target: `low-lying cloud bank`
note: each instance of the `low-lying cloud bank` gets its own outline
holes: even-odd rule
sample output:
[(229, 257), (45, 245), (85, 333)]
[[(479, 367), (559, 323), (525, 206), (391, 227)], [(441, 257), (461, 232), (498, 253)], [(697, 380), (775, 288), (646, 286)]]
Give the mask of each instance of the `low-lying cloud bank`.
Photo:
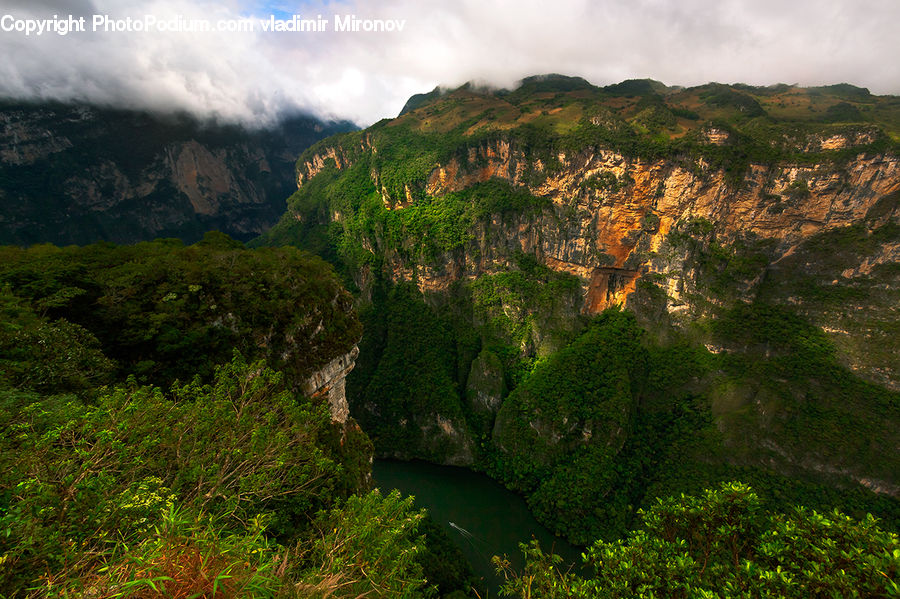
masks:
[[(0, 95), (22, 98), (73, 100), (157, 110), (185, 110), (199, 115), (264, 125), (287, 111), (304, 110), (325, 118), (348, 118), (362, 125), (396, 115), (410, 94), (473, 80), (508, 87), (527, 75), (554, 72), (578, 75), (600, 85), (635, 77), (651, 77), (671, 84), (694, 85), (712, 81), (768, 84), (783, 82), (810, 85), (846, 82), (868, 87), (875, 93), (900, 93), (900, 39), (894, 28), (900, 20), (900, 4), (893, 0), (799, 0), (787, 3), (780, 0), (562, 0), (552, 3), (534, 0), (389, 1), (305, 2), (130, 0), (8, 0), (0, 11)], [(44, 32), (26, 31), (42, 24)]]

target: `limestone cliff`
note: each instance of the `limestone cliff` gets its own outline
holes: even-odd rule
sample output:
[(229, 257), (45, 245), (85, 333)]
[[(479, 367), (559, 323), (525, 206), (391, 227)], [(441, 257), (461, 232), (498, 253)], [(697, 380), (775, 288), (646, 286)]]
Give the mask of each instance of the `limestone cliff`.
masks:
[[(523, 173), (546, 170), (541, 161), (531, 159), (507, 141), (500, 140), (469, 148), (467, 161), (454, 160), (433, 167), (423, 191), (434, 198), (465, 189), (477, 183), (499, 178), (553, 201), (553, 210), (536, 221), (530, 219), (499, 233), (517, 241), (524, 251), (538, 253), (552, 269), (569, 271), (585, 279), (585, 312), (596, 313), (611, 303), (621, 303), (628, 297), (625, 288), (614, 291), (607, 297), (598, 297), (596, 280), (607, 280), (609, 270), (637, 276), (640, 271), (655, 272), (647, 255), (656, 252), (675, 224), (685, 219), (708, 218), (725, 239), (748, 233), (777, 241), (782, 256), (802, 240), (814, 234), (860, 222), (878, 201), (900, 190), (900, 157), (861, 153), (846, 163), (751, 165), (745, 177), (736, 185), (726, 180), (726, 173), (701, 163), (690, 169), (672, 161), (651, 161), (628, 158), (617, 152), (602, 149), (570, 155), (559, 153), (559, 164), (539, 185), (529, 186)], [(470, 276), (491, 268), (483, 261), (473, 264), (468, 254), (452, 263), (453, 255), (416, 278), (423, 288), (436, 289), (447, 284), (438, 279), (439, 268)], [(324, 155), (316, 155), (300, 169), (299, 184), (324, 168), (324, 158), (335, 158), (339, 169), (351, 162), (338, 158), (340, 151), (330, 146)], [(611, 177), (612, 184), (591, 186), (592, 182), (603, 176)], [(881, 223), (894, 216), (896, 210), (879, 218)], [(402, 263), (396, 263), (398, 273), (406, 269)], [(393, 207), (393, 202), (385, 197), (385, 206)]]
[[(432, 169), (423, 187), (426, 196), (439, 197), (494, 179), (506, 180), (552, 202), (539, 216), (527, 215), (476, 223), (464, 251), (445, 252), (429, 262), (414, 262), (388, 247), (380, 247), (378, 237), (360, 239), (376, 253), (383, 253), (386, 269), (394, 280), (413, 280), (423, 292), (445, 292), (454, 281), (470, 280), (505, 267), (516, 250), (536, 256), (550, 269), (578, 276), (582, 290), (582, 312), (593, 315), (612, 305), (627, 305), (640, 280), (651, 280), (666, 291), (668, 312), (674, 315), (700, 307), (688, 297), (697, 293), (698, 272), (685, 267), (687, 256), (680, 255), (668, 236), (682, 223), (701, 218), (712, 225), (708, 234), (723, 245), (751, 237), (767, 246), (767, 260), (776, 266), (810, 237), (865, 222), (871, 230), (899, 217), (900, 207), (886, 199), (900, 193), (900, 157), (862, 152), (839, 165), (832, 162), (812, 163), (751, 164), (740, 182), (729, 181), (726, 172), (701, 162), (689, 167), (670, 160), (645, 160), (602, 149), (557, 155), (558, 164), (538, 185), (529, 185), (525, 173), (543, 173), (547, 167), (508, 141), (499, 140), (469, 148), (465, 160), (453, 159)], [(875, 255), (863, 257), (861, 266), (838, 273), (847, 280), (867, 274), (875, 264), (896, 263), (896, 244), (879, 247)], [(895, 364), (853, 364), (857, 369), (878, 381), (900, 389), (900, 371)], [(748, 284), (743, 297), (753, 299), (756, 285)], [(766, 272), (762, 268), (750, 278), (750, 284)], [(385, 207), (403, 209), (385, 197)], [(850, 145), (855, 140), (841, 137), (840, 144)], [(338, 151), (330, 148), (325, 155), (340, 156)], [(333, 220), (341, 221), (340, 212), (331, 213)], [(372, 171), (373, 185), (379, 180), (377, 172)]]
[[(665, 393), (703, 396), (728, 462), (790, 475), (824, 477), (894, 494), (898, 482), (858, 431), (869, 430), (883, 447), (896, 447), (891, 390), (900, 390), (900, 357), (896, 342), (900, 285), (897, 263), (900, 240), (900, 134), (890, 120), (896, 102), (851, 86), (819, 89), (708, 86), (627, 92), (581, 86), (574, 90), (536, 79), (513, 91), (479, 92), (464, 88), (433, 98), (367, 130), (321, 141), (297, 161), (298, 190), (288, 203), (288, 211), (266, 240), (310, 247), (336, 261), (359, 290), (360, 303), (389, 311), (400, 296), (384, 298), (383, 284), (411, 283), (445, 324), (422, 320), (437, 341), (450, 339), (435, 356), (451, 365), (430, 388), (408, 380), (402, 402), (385, 379), (416, 358), (400, 348), (420, 332), (362, 342), (375, 357), (358, 376), (360, 397), (350, 407), (370, 415), (382, 454), (443, 460), (434, 448), (445, 446), (456, 461), (461, 435), (471, 438), (475, 461), (509, 453), (503, 437), (536, 438), (550, 448), (566, 437), (574, 454), (590, 446), (613, 448), (605, 460), (626, 449), (631, 417), (641, 419), (641, 410), (630, 404), (614, 436), (559, 411), (530, 413), (555, 391), (549, 386), (527, 402), (515, 389), (573, 341), (590, 319), (613, 305), (629, 308), (653, 341), (695, 344), (735, 370), (706, 372)], [(732, 366), (778, 360), (794, 351), (765, 326), (779, 321), (823, 353), (822, 372), (791, 366), (777, 390)], [(832, 430), (846, 415), (858, 432), (829, 457), (816, 428)], [(758, 307), (767, 341), (741, 333), (741, 305)], [(849, 93), (868, 115), (863, 122), (837, 122), (831, 117)], [(641, 375), (636, 373), (631, 401), (639, 401)], [(535, 474), (518, 462), (504, 468)], [(523, 445), (515, 459), (529, 459)], [(439, 426), (449, 413), (452, 427)]]
[(311, 375), (302, 386), (303, 392), (310, 397), (317, 398), (323, 397), (327, 400), (332, 420), (345, 425), (349, 416), (349, 407), (346, 396), (346, 377), (352, 370), (359, 352), (358, 346), (354, 346), (350, 352), (337, 357)]

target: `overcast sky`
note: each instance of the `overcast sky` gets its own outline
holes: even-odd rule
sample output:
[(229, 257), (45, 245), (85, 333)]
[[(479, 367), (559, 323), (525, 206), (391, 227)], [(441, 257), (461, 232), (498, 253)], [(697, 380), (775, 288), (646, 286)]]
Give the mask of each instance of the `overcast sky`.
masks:
[[(30, 35), (0, 31), (0, 96), (83, 100), (131, 107), (186, 110), (202, 115), (258, 123), (270, 122), (282, 111), (299, 108), (327, 118), (348, 118), (362, 125), (396, 115), (409, 96), (442, 85), (453, 86), (472, 80), (508, 87), (527, 75), (555, 72), (581, 76), (600, 86), (630, 78), (652, 77), (671, 85), (695, 85), (713, 81), (765, 85), (781, 82), (808, 85), (848, 82), (871, 88), (872, 92), (900, 94), (900, 0), (459, 0), (350, 0), (343, 2), (272, 0), (181, 1), (91, 0), (2, 0), (1, 14), (16, 20), (70, 15), (87, 16), (87, 33)], [(203, 19), (215, 24), (228, 19), (302, 16), (329, 20), (325, 32), (273, 33), (260, 29), (244, 33), (90, 32), (94, 13), (114, 18)], [(334, 15), (405, 21), (401, 32), (334, 32)]]

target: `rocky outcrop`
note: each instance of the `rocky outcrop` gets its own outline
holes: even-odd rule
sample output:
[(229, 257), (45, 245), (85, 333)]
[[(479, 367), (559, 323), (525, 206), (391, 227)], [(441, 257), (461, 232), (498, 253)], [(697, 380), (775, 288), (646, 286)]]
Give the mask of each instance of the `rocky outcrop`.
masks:
[(467, 381), (467, 392), (466, 397), (470, 408), (474, 413), (491, 420), (499, 411), (506, 393), (502, 363), (491, 350), (483, 349), (472, 363)]
[[(714, 304), (722, 299), (699, 292), (691, 253), (673, 243), (673, 235), (684, 223), (703, 222), (707, 237), (722, 247), (748, 238), (766, 247), (766, 263), (745, 284), (742, 299), (750, 300), (764, 269), (794, 263), (788, 258), (808, 239), (865, 222), (872, 228), (899, 217), (894, 197), (900, 192), (900, 159), (896, 155), (861, 152), (855, 156), (810, 163), (750, 164), (740, 180), (704, 161), (646, 160), (603, 149), (556, 155), (553, 169), (541, 158), (527, 154), (515, 141), (501, 138), (480, 143), (434, 167), (417, 193), (437, 197), (499, 178), (550, 200), (550, 207), (539, 213), (498, 215), (475, 224), (465, 248), (418, 261), (392, 247), (385, 247), (377, 235), (360, 239), (362, 246), (383, 258), (385, 269), (394, 280), (414, 281), (424, 293), (441, 293), (460, 280), (470, 280), (506, 269), (517, 252), (533, 255), (554, 271), (572, 274), (581, 280), (581, 312), (591, 316), (613, 305), (633, 305), (641, 281), (651, 281), (664, 291), (667, 299), (666, 312), (673, 318), (693, 318), (704, 301)], [(841, 333), (830, 333), (841, 350), (844, 363), (869, 380), (900, 389), (900, 380), (889, 356), (875, 360), (868, 344), (840, 339)], [(845, 277), (864, 278), (874, 268), (896, 263), (896, 251), (888, 244), (843, 271)], [(814, 141), (817, 149), (839, 145), (845, 149), (870, 140), (871, 132), (837, 134)], [(413, 202), (416, 194), (408, 194), (402, 203), (385, 198), (385, 207), (400, 210)], [(808, 315), (812, 321), (827, 323), (831, 315)], [(728, 142), (710, 130), (710, 144)], [(373, 182), (379, 190), (379, 172), (371, 172)], [(335, 156), (350, 155), (350, 151), (333, 149)]]
[(298, 188), (327, 167), (331, 166), (340, 170), (353, 165), (356, 152), (375, 151), (367, 135), (361, 135), (358, 147), (349, 148), (339, 145), (326, 146), (310, 154), (299, 162), (296, 166), (296, 180)]
[(378, 453), (380, 457), (405, 460), (423, 458), (446, 465), (461, 466), (472, 466), (475, 462), (475, 445), (472, 434), (467, 425), (465, 419), (446, 416), (440, 413), (414, 414), (396, 423), (397, 428), (420, 440), (411, 446), (401, 450), (394, 448), (383, 448)]
[(808, 136), (806, 140), (805, 152), (813, 152), (844, 149), (873, 143), (877, 138), (878, 134), (877, 130), (858, 129), (842, 133), (836, 133), (829, 135), (825, 135), (817, 134)]
[(726, 145), (731, 141), (731, 134), (727, 131), (714, 127), (709, 127), (702, 130), (701, 135), (704, 142), (713, 145), (721, 146)]
[(311, 398), (323, 398), (327, 401), (331, 415), (333, 421), (343, 424), (347, 422), (349, 415), (349, 407), (346, 396), (346, 377), (354, 369), (355, 361), (359, 354), (358, 346), (354, 345), (350, 352), (337, 357), (311, 375), (302, 386), (302, 391)]
[[(188, 142), (175, 144), (167, 148), (165, 160), (166, 170), (171, 173), (170, 179), (176, 188), (188, 198), (195, 213), (199, 215), (212, 216), (219, 212), (230, 203), (249, 203), (262, 204), (265, 200), (255, 188), (249, 188), (246, 194), (229, 196), (241, 188), (228, 166), (228, 156), (226, 151), (222, 149), (212, 151), (194, 140)], [(254, 164), (260, 173), (272, 173), (261, 148), (243, 148), (246, 152), (246, 158)]]
[(416, 423), (425, 434), (432, 439), (431, 443), (426, 444), (434, 447), (435, 455), (442, 455), (444, 464), (458, 466), (472, 466), (475, 460), (474, 456), (475, 452), (473, 438), (464, 420), (456, 420), (437, 414), (432, 419), (430, 415), (423, 418)]
[[(817, 233), (859, 223), (880, 199), (900, 190), (900, 159), (893, 156), (861, 154), (842, 165), (827, 163), (808, 165), (751, 165), (744, 180), (737, 184), (727, 179), (726, 173), (701, 162), (692, 168), (671, 162), (633, 159), (611, 151), (601, 150), (557, 157), (560, 165), (539, 184), (528, 185), (525, 173), (547, 169), (539, 160), (533, 160), (504, 140), (471, 148), (465, 163), (455, 159), (434, 168), (425, 185), (424, 193), (437, 197), (496, 177), (529, 188), (534, 195), (551, 198), (553, 208), (537, 218), (499, 220), (475, 230), (471, 251), (443, 256), (439, 265), (408, 265), (390, 254), (386, 255), (399, 279), (414, 269), (420, 289), (436, 291), (463, 277), (473, 278), (496, 267), (508, 250), (516, 249), (539, 256), (548, 267), (576, 275), (583, 281), (583, 312), (596, 313), (613, 304), (624, 304), (640, 278), (650, 273), (669, 275), (653, 257), (678, 222), (693, 219), (709, 220), (722, 242), (749, 234), (775, 242), (777, 254), (784, 255), (799, 242)], [(679, 284), (673, 280), (664, 284), (675, 289)], [(611, 181), (607, 186), (596, 182)]]
[(24, 119), (14, 112), (2, 112), (0, 116), (0, 124), (2, 124), (2, 138), (0, 138), (0, 159), (3, 163), (18, 166), (32, 164), (43, 157), (65, 151), (72, 147), (72, 142), (66, 137), (60, 136), (42, 124), (40, 120)]

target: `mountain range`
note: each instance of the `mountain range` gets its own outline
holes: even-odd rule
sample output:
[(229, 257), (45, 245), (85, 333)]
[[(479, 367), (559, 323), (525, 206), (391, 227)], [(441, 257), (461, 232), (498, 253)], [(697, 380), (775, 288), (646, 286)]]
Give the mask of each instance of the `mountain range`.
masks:
[(317, 140), (337, 132), (356, 128), (349, 123), (324, 123), (303, 114), (284, 118), (277, 126), (256, 130), (241, 126), (200, 121), (184, 114), (160, 114), (79, 104), (6, 102), (0, 102), (0, 243), (29, 244), (47, 242), (64, 245), (106, 241), (129, 243), (161, 237), (178, 237), (190, 242), (199, 240), (207, 230), (218, 229), (240, 239), (250, 239), (270, 227), (284, 210), (284, 200), (294, 185), (293, 165), (298, 153)]

